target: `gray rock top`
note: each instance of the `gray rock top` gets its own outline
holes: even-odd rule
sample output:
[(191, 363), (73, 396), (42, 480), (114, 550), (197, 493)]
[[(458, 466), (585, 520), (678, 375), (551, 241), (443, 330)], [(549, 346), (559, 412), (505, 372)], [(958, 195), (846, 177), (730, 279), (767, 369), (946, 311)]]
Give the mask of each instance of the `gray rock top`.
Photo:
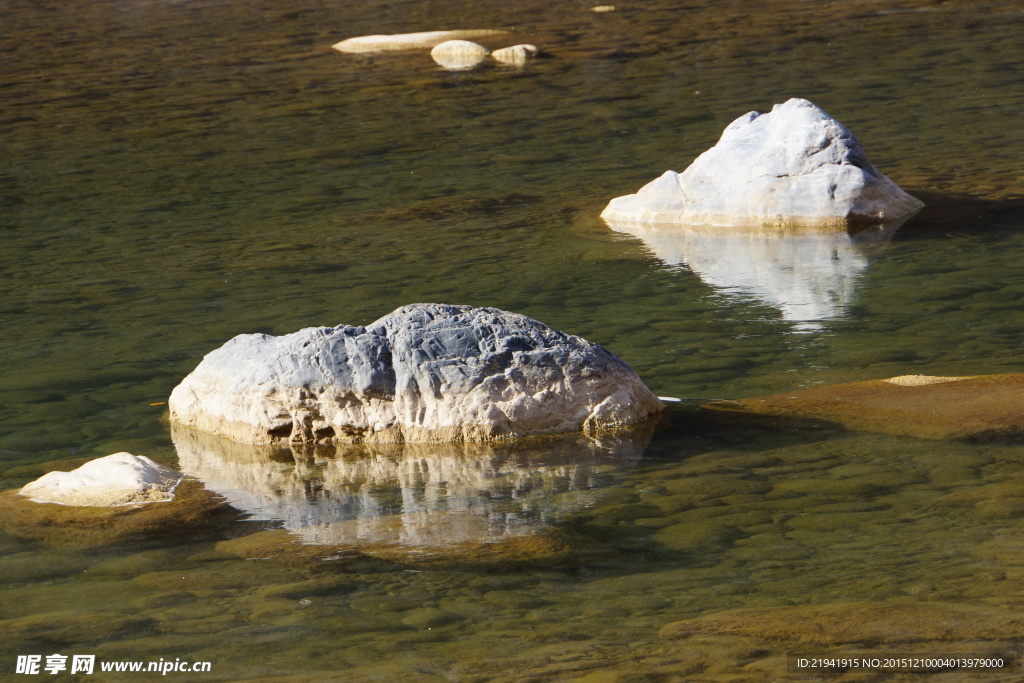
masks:
[(770, 113), (749, 112), (735, 120), (725, 129), (718, 143), (698, 157), (682, 174), (669, 170), (634, 194), (613, 199), (601, 215), (611, 223), (668, 223), (702, 225), (817, 225), (838, 228), (854, 224), (877, 224), (892, 221), (919, 210), (923, 205), (878, 171), (868, 160), (859, 142), (847, 128), (808, 100), (795, 98), (773, 107)]
[(537, 434), (607, 429), (641, 422), (662, 410), (662, 405), (627, 364), (597, 344), (559, 332), (528, 317), (495, 309), (437, 304), (416, 304), (401, 308), (365, 327), (313, 327), (279, 337), (257, 334), (241, 334), (206, 356), (197, 368), (172, 392), (169, 402), (172, 421), (249, 443), (316, 442), (452, 442), (512, 438)]

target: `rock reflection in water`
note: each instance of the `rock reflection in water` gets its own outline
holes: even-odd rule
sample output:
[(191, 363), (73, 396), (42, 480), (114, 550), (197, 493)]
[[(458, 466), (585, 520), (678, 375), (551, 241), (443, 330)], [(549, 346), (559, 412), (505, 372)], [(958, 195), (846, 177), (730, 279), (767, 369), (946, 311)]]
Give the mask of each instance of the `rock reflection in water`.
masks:
[(907, 219), (867, 229), (830, 232), (759, 227), (739, 228), (734, 227), (640, 224), (609, 222), (612, 229), (639, 237), (658, 258), (671, 267), (686, 267), (708, 284), (728, 295), (756, 299), (782, 312), (783, 319), (795, 322), (795, 330), (812, 330), (820, 327), (817, 322), (843, 317), (855, 297), (859, 279), (868, 266), (870, 258)]
[(597, 502), (600, 489), (616, 482), (639, 461), (653, 428), (643, 427), (595, 436), (572, 435), (507, 443), (446, 445), (416, 444), (339, 445), (286, 450), (238, 443), (176, 425), (171, 429), (181, 471), (200, 480), (254, 520), (279, 521), (308, 545), (389, 545), (437, 547), (462, 543), (489, 543), (537, 532), (565, 516)]

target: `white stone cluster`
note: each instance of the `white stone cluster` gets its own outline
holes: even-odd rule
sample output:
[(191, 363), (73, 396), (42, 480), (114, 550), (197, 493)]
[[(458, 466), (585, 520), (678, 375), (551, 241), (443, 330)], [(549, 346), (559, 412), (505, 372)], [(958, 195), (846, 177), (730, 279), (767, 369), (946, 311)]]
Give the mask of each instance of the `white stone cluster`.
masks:
[(347, 53), (365, 53), (429, 49), (432, 59), (443, 68), (454, 71), (471, 69), (483, 63), (489, 56), (499, 63), (508, 66), (523, 66), (540, 53), (536, 46), (528, 44), (519, 44), (491, 51), (469, 39), (507, 35), (506, 31), (490, 29), (460, 29), (400, 34), (363, 36), (346, 39), (333, 45), (334, 49)]

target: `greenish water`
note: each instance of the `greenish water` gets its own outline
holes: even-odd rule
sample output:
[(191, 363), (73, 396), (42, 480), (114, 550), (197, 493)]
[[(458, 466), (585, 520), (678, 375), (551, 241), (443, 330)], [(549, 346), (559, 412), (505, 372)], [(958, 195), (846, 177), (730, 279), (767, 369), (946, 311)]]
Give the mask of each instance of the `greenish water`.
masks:
[[(1024, 371), (1018, 348), (1024, 327), (1024, 205), (1021, 199), (1023, 15), (1017, 3), (923, 2), (650, 2), (596, 15), (584, 4), (460, 2), (88, 2), (40, 3), (12, 0), (0, 8), (0, 140), (4, 157), (0, 173), (0, 490), (18, 487), (40, 474), (42, 463), (129, 450), (176, 464), (179, 456), (159, 405), (205, 353), (241, 332), (286, 333), (308, 325), (365, 324), (403, 304), (424, 301), (494, 306), (519, 312), (604, 345), (631, 363), (658, 394), (691, 398), (739, 398), (816, 384), (916, 373), (948, 375)], [(542, 522), (584, 540), (594, 556), (549, 567), (511, 563), (424, 566), (399, 562), (313, 566), (241, 559), (216, 545), (273, 522), (226, 522), (210, 533), (81, 551), (0, 536), (4, 677), (18, 654), (62, 652), (126, 659), (189, 658), (214, 662), (208, 681), (295, 675), (317, 680), (628, 680), (772, 679), (771, 660), (786, 649), (768, 642), (671, 640), (658, 635), (665, 623), (742, 607), (911, 600), (1018, 609), (1020, 571), (1019, 446), (940, 443), (853, 434), (721, 432), (695, 427), (684, 410), (640, 452), (597, 476)], [(599, 221), (602, 206), (671, 168), (680, 171), (736, 117), (794, 96), (810, 98), (852, 129), (877, 167), (929, 206), (887, 239), (843, 249), (842, 267), (821, 276), (832, 307), (816, 319), (785, 312), (795, 290), (750, 288), (744, 268), (712, 269), (742, 247), (696, 242), (679, 259)], [(491, 67), (463, 74), (440, 71), (425, 54), (344, 56), (328, 46), (349, 36), (458, 27), (503, 27), (554, 55), (520, 70)], [(947, 650), (1017, 647), (964, 629)], [(518, 485), (511, 464), (491, 493), (505, 506)], [(793, 270), (771, 244), (757, 257)]]

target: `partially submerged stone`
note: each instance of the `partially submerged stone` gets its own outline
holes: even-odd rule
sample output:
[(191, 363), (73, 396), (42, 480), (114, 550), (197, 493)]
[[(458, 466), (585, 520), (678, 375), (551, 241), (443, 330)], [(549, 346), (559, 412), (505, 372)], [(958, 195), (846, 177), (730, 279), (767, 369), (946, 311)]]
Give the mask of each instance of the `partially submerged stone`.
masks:
[(506, 31), (491, 29), (458, 29), (421, 32), (402, 34), (360, 36), (343, 40), (331, 46), (335, 49), (347, 53), (359, 53), (404, 50), (429, 49), (446, 41), (474, 39), (484, 37), (506, 35)]
[(17, 490), (0, 492), (0, 530), (17, 537), (64, 547), (81, 548), (97, 547), (130, 541), (136, 543), (160, 539), (169, 534), (195, 533), (216, 527), (221, 523), (230, 525), (238, 521), (240, 516), (225, 505), (224, 499), (192, 480), (185, 480), (177, 488), (173, 500), (157, 505), (123, 505), (112, 507), (86, 507), (37, 503), (19, 494)]
[(461, 70), (473, 68), (481, 63), (488, 56), (489, 51), (479, 44), (465, 40), (449, 40), (435, 46), (430, 53), (432, 59), (441, 66), (450, 70)]
[(612, 199), (601, 216), (610, 222), (709, 225), (806, 225), (837, 229), (855, 225), (887, 223), (918, 211), (924, 205), (901, 189), (869, 162), (859, 142), (847, 128), (808, 100), (795, 98), (774, 107), (770, 113), (749, 112), (735, 120), (725, 129), (718, 143), (698, 157), (682, 174), (669, 170), (634, 194)]
[(93, 460), (70, 472), (53, 471), (26, 485), (20, 490), (20, 494), (38, 503), (56, 503), (61, 505), (107, 507), (170, 501), (183, 475), (170, 468), (158, 464), (146, 456), (136, 456), (126, 452), (122, 452)]
[(278, 338), (262, 334), (241, 334), (210, 354), (173, 390), (168, 403), (172, 422), (248, 443), (262, 444), (362, 442), (391, 443), (413, 442), (456, 443), (580, 431), (592, 432), (641, 423), (662, 411), (663, 405), (626, 363), (596, 344), (560, 332), (527, 317), (495, 309), (437, 304), (417, 304), (403, 307), (366, 327), (307, 328)]
[(791, 392), (731, 402), (712, 402), (701, 406), (702, 417), (713, 421), (752, 422), (785, 425), (794, 421), (810, 421), (840, 426), (848, 429), (925, 438), (981, 440), (1018, 438), (1024, 435), (1024, 373), (985, 376), (947, 377), (908, 376), (802, 389)]
[(537, 56), (539, 51), (536, 46), (529, 44), (521, 44), (495, 50), (491, 55), (495, 60), (503, 64), (517, 66), (525, 64)]

